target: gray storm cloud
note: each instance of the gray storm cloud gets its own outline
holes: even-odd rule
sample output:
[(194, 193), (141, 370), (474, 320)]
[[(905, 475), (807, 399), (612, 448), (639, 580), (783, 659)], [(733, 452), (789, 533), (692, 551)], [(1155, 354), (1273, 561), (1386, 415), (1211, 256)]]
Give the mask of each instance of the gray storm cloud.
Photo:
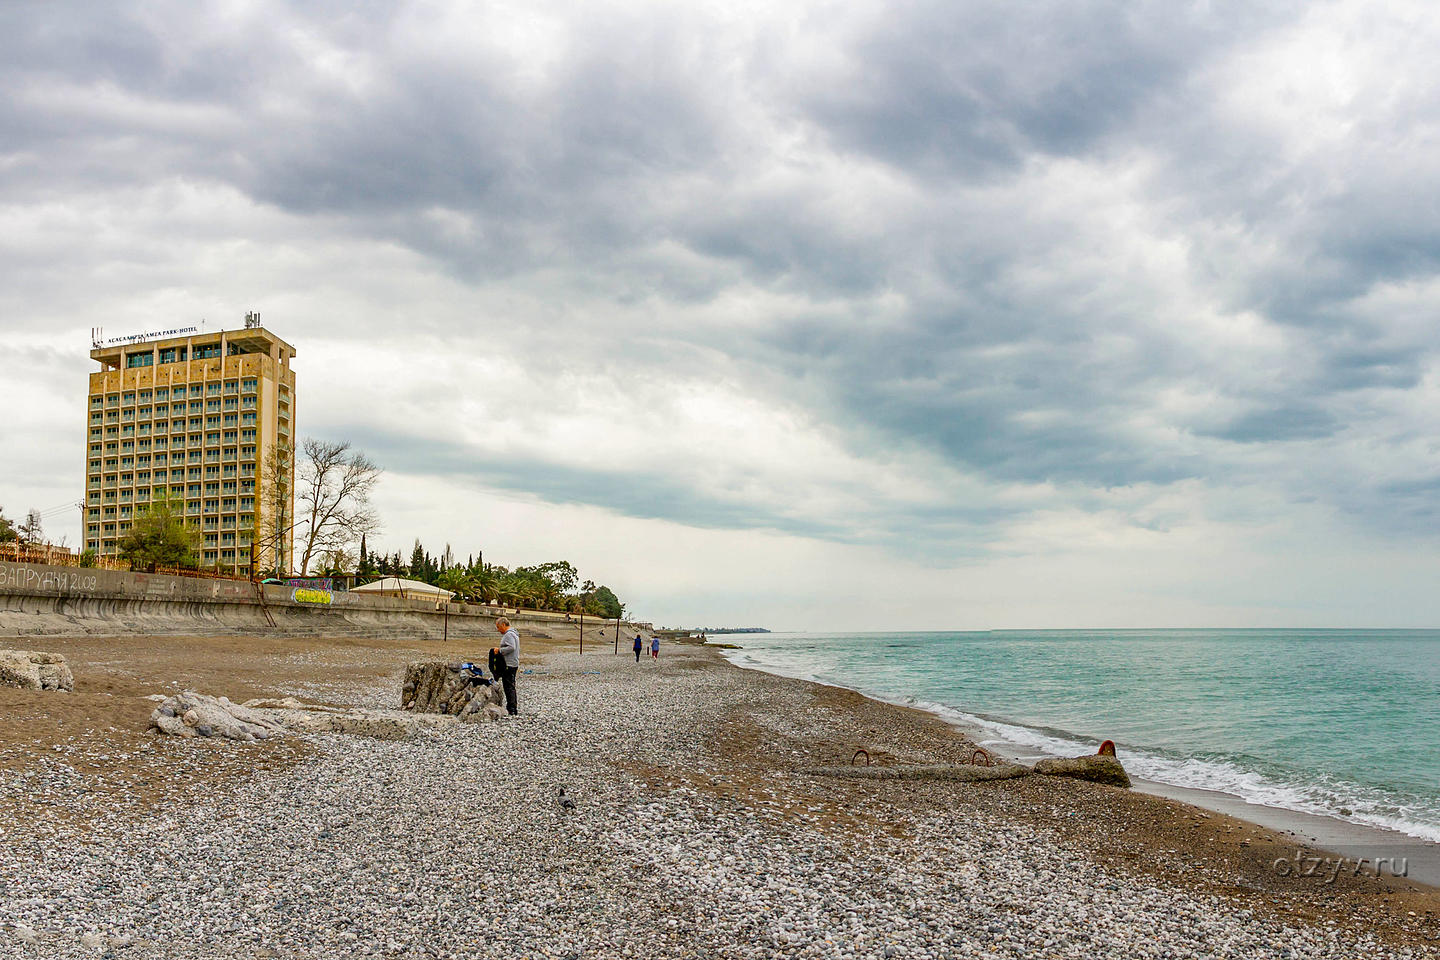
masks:
[[(394, 246), (461, 289), (520, 292), (514, 314), (471, 319), (416, 308), (403, 325), (441, 337), (481, 337), (520, 354), (624, 356), (637, 378), (695, 377), (808, 417), (861, 466), (882, 457), (940, 465), (987, 491), (984, 497), (846, 490), (842, 508), (780, 507), (784, 481), (707, 483), (655, 463), (638, 472), (525, 456), (466, 472), (483, 453), (459, 436), (433, 438), (428, 455), (397, 440), (394, 428), (320, 408), (323, 421), (400, 452), (415, 473), (468, 473), (487, 484), (636, 515), (740, 529), (761, 526), (823, 539), (946, 542), (957, 556), (1029, 510), (1089, 506), (1093, 492), (1133, 489), (1131, 522), (1146, 527), (1145, 503), (1191, 481), (1242, 501), (1257, 485), (1283, 500), (1327, 503), (1373, 529), (1423, 536), (1437, 501), (1435, 383), (1440, 119), (1421, 36), (1436, 40), (1435, 18), (1380, 20), (1362, 36), (1346, 29), (1360, 7), (1070, 3), (910, 3), (758, 12), (696, 6), (500, 8), (409, 4), (15, 4), (0, 10), (0, 196), (8, 220), (29, 225), (6, 244), (0, 277), (29, 304), (120, 259), (136, 268), (177, 262), (165, 216), (46, 243), (47, 230), (77, 205), (124, 204), (127, 193), (161, 184), (232, 194), (284, 218), (292, 231)], [(184, 230), (219, 244), (226, 234), (177, 209)], [(347, 324), (378, 338), (396, 321), (357, 314)], [(11, 297), (9, 323), (24, 325), (24, 304)], [(186, 285), (157, 265), (152, 283)]]

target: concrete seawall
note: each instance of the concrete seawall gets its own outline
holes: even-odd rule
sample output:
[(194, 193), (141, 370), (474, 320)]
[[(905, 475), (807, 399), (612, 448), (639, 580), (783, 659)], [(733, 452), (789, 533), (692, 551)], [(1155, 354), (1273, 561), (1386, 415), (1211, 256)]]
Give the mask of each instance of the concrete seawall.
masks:
[[(287, 636), (392, 636), (401, 631), (413, 637), (494, 638), (494, 618), (504, 611), (484, 606), (449, 604), (447, 610), (428, 601), (302, 589), (240, 581), (166, 576), (36, 564), (0, 563), (0, 637), (144, 634), (173, 635), (268, 634)], [(578, 633), (578, 626), (560, 614), (526, 610), (510, 617), (526, 633), (559, 638)], [(587, 621), (587, 640), (595, 637), (600, 621)]]

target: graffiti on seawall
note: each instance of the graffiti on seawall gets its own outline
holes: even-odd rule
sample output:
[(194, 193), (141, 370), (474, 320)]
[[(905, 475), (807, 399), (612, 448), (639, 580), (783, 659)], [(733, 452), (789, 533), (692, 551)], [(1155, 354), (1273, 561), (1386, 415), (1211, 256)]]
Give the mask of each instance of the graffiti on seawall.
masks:
[(333, 596), (331, 591), (306, 587), (297, 587), (292, 594), (292, 599), (297, 602), (311, 604), (331, 604)]
[(78, 570), (36, 570), (24, 564), (0, 564), (0, 588), (34, 591), (56, 591), (94, 592), (97, 587), (97, 577), (93, 574)]

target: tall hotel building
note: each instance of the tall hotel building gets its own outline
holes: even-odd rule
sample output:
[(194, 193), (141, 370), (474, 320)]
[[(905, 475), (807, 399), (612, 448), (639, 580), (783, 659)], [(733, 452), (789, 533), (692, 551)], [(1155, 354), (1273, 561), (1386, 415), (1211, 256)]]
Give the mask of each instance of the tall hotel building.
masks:
[[(257, 572), (288, 566), (293, 555), (293, 534), (287, 530), (276, 540), (273, 530), (293, 527), (293, 457), (288, 457), (284, 491), (278, 499), (263, 486), (271, 482), (263, 465), (273, 444), (294, 448), (295, 376), (290, 364), (296, 349), (258, 325), (259, 315), (248, 315), (244, 330), (179, 336), (95, 346), (90, 355), (102, 368), (89, 376), (88, 427), (84, 544), (102, 556), (113, 556), (137, 511), (163, 495), (183, 504), (187, 522), (200, 533), (200, 565), (243, 576), (250, 572), (252, 542)], [(260, 519), (271, 509), (284, 515), (279, 523)], [(262, 527), (273, 532), (267, 540), (259, 531)]]

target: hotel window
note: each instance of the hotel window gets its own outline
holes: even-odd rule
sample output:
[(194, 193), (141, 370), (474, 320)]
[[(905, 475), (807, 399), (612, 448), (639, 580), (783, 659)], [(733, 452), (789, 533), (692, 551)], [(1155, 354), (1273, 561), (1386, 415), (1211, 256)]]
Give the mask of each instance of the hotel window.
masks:
[[(216, 411), (220, 410), (221, 402), (217, 397), (213, 399), (207, 399), (205, 402), (205, 410), (210, 411)], [(215, 383), (210, 385), (214, 387)]]
[(103, 398), (100, 396), (91, 396), (91, 407), (97, 407), (102, 406), (103, 402)]
[(205, 441), (206, 445), (218, 445), (220, 442), (220, 432), (213, 432), (205, 434)]
[(203, 384), (190, 384), (188, 390), (188, 396), (191, 398), (197, 398), (202, 396), (203, 392)]
[(154, 393), (154, 399), (158, 401), (161, 400), (167, 400), (169, 396), (169, 388), (157, 388)]
[(118, 394), (109, 394), (106, 398), (106, 407), (119, 406), (120, 400), (120, 395)]
[(248, 441), (254, 441), (256, 438), (256, 429), (243, 429), (241, 433), (241, 439)]
[(127, 355), (126, 368), (132, 368), (153, 366), (154, 362), (154, 351), (140, 354), (131, 354)]
[(253, 378), (243, 380), (242, 385), (242, 390), (246, 393), (252, 393), (257, 391), (258, 387), (258, 380)]
[[(212, 396), (217, 396), (221, 393), (222, 385), (220, 382), (212, 382), (207, 384), (207, 395)], [(218, 347), (217, 349), (217, 356), (218, 354)]]
[(224, 392), (227, 394), (233, 394), (237, 392), (239, 388), (239, 383), (235, 380), (227, 380), (224, 385)]
[(135, 400), (135, 396), (134, 392), (127, 392), (123, 394), (123, 404), (128, 406), (134, 404)]

